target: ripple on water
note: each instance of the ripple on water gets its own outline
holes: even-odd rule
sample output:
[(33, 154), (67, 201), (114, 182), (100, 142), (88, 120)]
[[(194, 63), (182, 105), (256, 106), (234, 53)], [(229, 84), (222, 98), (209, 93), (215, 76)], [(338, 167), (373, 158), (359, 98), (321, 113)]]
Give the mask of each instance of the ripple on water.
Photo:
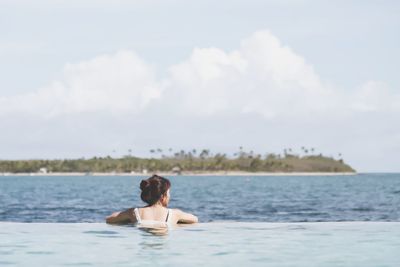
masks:
[(118, 232), (114, 231), (110, 231), (104, 230), (106, 231), (85, 231), (82, 233), (88, 234), (103, 235), (115, 235), (119, 234)]
[(48, 255), (55, 254), (55, 252), (49, 251), (30, 251), (26, 252), (26, 254), (39, 255)]
[(4, 261), (0, 260), (0, 265), (16, 265), (17, 263), (18, 262)]
[(207, 230), (203, 229), (193, 229), (187, 228), (189, 229), (185, 229), (185, 231), (196, 232), (204, 232)]
[(25, 245), (15, 244), (10, 244), (8, 245), (0, 245), (0, 248), (25, 248), (29, 246)]
[(375, 209), (370, 207), (358, 207), (350, 209), (353, 211), (362, 212), (371, 212), (375, 211)]
[(12, 255), (14, 252), (15, 251), (0, 251), (0, 255)]
[(93, 264), (89, 262), (78, 262), (74, 263), (64, 263), (63, 266), (92, 266)]
[(116, 238), (114, 239), (122, 238), (126, 238), (125, 236), (115, 235), (96, 235), (96, 237), (107, 238), (114, 238), (112, 239)]
[(106, 230), (102, 231), (96, 231), (90, 230), (92, 231), (85, 231), (81, 233), (95, 235), (96, 237), (107, 238), (125, 238), (125, 236), (121, 236), (119, 232)]

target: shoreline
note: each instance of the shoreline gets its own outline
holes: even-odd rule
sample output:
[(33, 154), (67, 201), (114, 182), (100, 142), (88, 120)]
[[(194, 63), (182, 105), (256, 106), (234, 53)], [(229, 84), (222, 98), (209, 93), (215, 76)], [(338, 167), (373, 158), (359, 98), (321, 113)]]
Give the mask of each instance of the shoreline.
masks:
[(162, 176), (346, 176), (357, 175), (357, 172), (252, 172), (230, 171), (222, 172), (183, 172), (179, 174), (171, 172), (138, 173), (99, 173), (95, 172), (91, 173), (75, 172), (61, 173), (57, 172), (51, 173), (0, 173), (0, 176), (47, 176), (51, 177), (64, 176), (130, 176), (149, 177), (154, 174)]

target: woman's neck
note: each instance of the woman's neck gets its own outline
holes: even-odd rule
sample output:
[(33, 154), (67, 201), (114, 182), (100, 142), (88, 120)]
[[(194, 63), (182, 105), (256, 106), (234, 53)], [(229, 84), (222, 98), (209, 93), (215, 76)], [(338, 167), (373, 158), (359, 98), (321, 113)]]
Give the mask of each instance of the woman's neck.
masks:
[(165, 206), (160, 203), (156, 203), (148, 207), (155, 208), (161, 208), (159, 207), (163, 208), (167, 208)]

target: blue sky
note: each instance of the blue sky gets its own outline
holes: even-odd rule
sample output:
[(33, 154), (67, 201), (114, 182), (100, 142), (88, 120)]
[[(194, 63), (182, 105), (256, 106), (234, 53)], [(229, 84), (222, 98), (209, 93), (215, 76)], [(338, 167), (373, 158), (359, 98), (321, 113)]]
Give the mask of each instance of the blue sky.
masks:
[(397, 73), (400, 57), (399, 49), (400, 5), (397, 1), (312, 1), (302, 0), (272, 1), (107, 1), (15, 1), (3, 0), (0, 4), (0, 122), (4, 127), (0, 134), (1, 158), (75, 157), (124, 153), (130, 148), (138, 155), (148, 155), (148, 150), (155, 147), (183, 149), (204, 148), (231, 153), (240, 145), (261, 153), (280, 152), (287, 146), (299, 151), (301, 146), (313, 147), (327, 155), (343, 154), (345, 160), (360, 171), (399, 171), (400, 129), (397, 125), (400, 118), (399, 81)]

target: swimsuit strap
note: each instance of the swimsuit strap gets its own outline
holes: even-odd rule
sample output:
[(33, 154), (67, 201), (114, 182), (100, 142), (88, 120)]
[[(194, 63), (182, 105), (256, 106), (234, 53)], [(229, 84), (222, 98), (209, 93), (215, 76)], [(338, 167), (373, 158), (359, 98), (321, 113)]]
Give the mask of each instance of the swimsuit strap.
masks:
[(134, 209), (134, 213), (136, 217), (137, 222), (140, 223), (141, 221), (139, 210), (140, 209), (136, 208)]
[(168, 209), (168, 214), (167, 215), (166, 222), (170, 222), (172, 219), (172, 209)]
[(169, 208), (168, 211), (167, 216), (165, 222), (168, 222), (169, 216)]
[[(139, 222), (139, 225), (142, 221), (142, 220), (140, 216), (139, 208), (134, 208), (134, 213), (138, 224)], [(166, 223), (170, 223), (172, 219), (172, 209), (168, 209), (168, 211), (167, 216), (165, 221)]]

